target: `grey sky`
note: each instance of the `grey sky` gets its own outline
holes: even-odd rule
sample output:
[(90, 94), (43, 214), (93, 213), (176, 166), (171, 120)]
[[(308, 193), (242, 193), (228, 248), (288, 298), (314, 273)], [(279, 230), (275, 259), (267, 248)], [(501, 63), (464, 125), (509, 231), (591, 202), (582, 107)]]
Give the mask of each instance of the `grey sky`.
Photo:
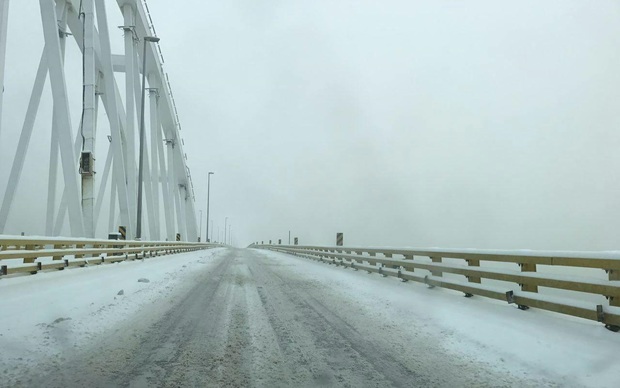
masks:
[[(288, 230), (308, 244), (333, 244), (336, 232), (345, 232), (345, 244), (501, 248), (564, 249), (616, 249), (620, 208), (619, 150), (620, 53), (620, 5), (614, 1), (311, 1), (148, 1), (179, 110), (183, 136), (196, 191), (197, 209), (206, 208), (206, 171), (213, 170), (211, 217), (221, 229), (228, 215), (238, 245), (281, 237), (286, 241)], [(6, 127), (20, 126), (40, 52), (21, 42), (12, 19), (6, 76), (18, 77), (25, 91), (10, 102), (5, 98), (0, 162), (9, 167), (14, 149)], [(12, 16), (21, 15), (40, 30), (39, 5), (11, 3)], [(37, 225), (11, 214), (15, 230), (43, 228), (43, 212)], [(42, 164), (46, 170), (48, 135), (41, 135)], [(45, 184), (26, 174), (24, 186), (45, 188)], [(4, 192), (8, 167), (0, 171), (0, 192)], [(11, 53), (28, 59), (22, 67), (11, 60)], [(22, 189), (23, 197), (40, 198), (42, 194)], [(42, 37), (33, 32), (31, 39), (42, 47)], [(108, 13), (116, 15), (115, 2), (108, 2)], [(79, 99), (71, 115), (79, 115)], [(21, 204), (24, 213), (34, 206)]]

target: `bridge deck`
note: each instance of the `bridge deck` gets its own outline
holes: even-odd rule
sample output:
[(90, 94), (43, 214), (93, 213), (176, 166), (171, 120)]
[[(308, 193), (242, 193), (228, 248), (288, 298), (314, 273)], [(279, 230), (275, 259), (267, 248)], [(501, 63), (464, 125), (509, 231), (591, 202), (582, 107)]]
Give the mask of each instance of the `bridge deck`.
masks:
[[(326, 264), (266, 251), (231, 249), (219, 249), (105, 266), (1, 279), (0, 290), (5, 314), (0, 314), (0, 348), (12, 350), (0, 355), (0, 368), (7, 371), (8, 382), (32, 385), (45, 381), (47, 386), (85, 386), (93, 382), (118, 386), (440, 386), (539, 386), (551, 383), (613, 386), (618, 384), (618, 362), (614, 355), (620, 343), (620, 337), (595, 323), (537, 310), (523, 312), (510, 305), (483, 298), (460, 298), (452, 291), (412, 284), (348, 268), (331, 268)], [(150, 283), (139, 283), (138, 278), (148, 278)], [(588, 378), (595, 370), (597, 378)]]

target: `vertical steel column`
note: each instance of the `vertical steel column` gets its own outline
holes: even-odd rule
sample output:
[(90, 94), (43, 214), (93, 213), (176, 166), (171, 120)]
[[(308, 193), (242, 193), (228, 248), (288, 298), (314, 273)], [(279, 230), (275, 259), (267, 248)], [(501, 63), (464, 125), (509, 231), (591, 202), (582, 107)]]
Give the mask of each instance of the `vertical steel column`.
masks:
[[(146, 94), (146, 81), (148, 77), (150, 83), (151, 76), (147, 77), (146, 62), (147, 42), (153, 42), (153, 37), (144, 37), (144, 49), (142, 55), (142, 83), (140, 83), (136, 77), (134, 84), (136, 97), (141, 96), (140, 103), (139, 139), (139, 157), (138, 166), (139, 170), (138, 181), (138, 215), (141, 215), (142, 206), (143, 204), (141, 195), (144, 189), (146, 196), (147, 217), (149, 228), (149, 235), (152, 240), (155, 233), (155, 224), (152, 186), (150, 172), (148, 147), (147, 144), (145, 122)], [(138, 219), (138, 226), (141, 227), (142, 220)], [(136, 59), (135, 67), (138, 68)]]
[[(166, 161), (163, 145), (163, 128), (157, 129), (158, 143), (158, 149), (162, 191), (162, 199), (164, 211), (166, 227), (166, 237), (168, 241), (173, 241), (175, 233), (174, 228), (174, 214), (172, 210), (173, 203), (173, 199), (171, 195), (171, 184), (169, 180), (169, 174), (171, 163)], [(172, 140), (166, 139), (166, 149), (172, 146)], [(168, 155), (170, 155), (170, 151), (168, 151)]]
[[(187, 171), (186, 179), (187, 185), (187, 195), (185, 198), (185, 223), (188, 236), (197, 236), (198, 231), (196, 214), (195, 205), (195, 199), (193, 194), (193, 190), (192, 183), (190, 178), (189, 171)], [(185, 162), (183, 166), (186, 166)], [(190, 241), (189, 239), (185, 241)]]
[(120, 106), (116, 97), (117, 90), (113, 74), (112, 57), (110, 45), (107, 15), (104, 2), (100, 1), (95, 1), (97, 22), (99, 31), (101, 56), (100, 54), (103, 77), (103, 94), (111, 131), (112, 147), (114, 153), (113, 168), (113, 173), (114, 179), (112, 185), (117, 191), (121, 222), (128, 227), (128, 234), (132, 236), (132, 217), (129, 213), (129, 205), (127, 183), (125, 171), (125, 162), (122, 147), (122, 132), (119, 117)]
[[(180, 204), (180, 187), (178, 181), (176, 177), (177, 165), (178, 161), (176, 159), (176, 155), (175, 148), (176, 147), (172, 146), (167, 148), (168, 171), (169, 187), (174, 203), (174, 213), (176, 219), (176, 223), (177, 233), (181, 233), (183, 237), (186, 237), (183, 232), (184, 227), (182, 219), (182, 214)], [(170, 204), (171, 207), (173, 204)]]
[(83, 142), (82, 147), (82, 155), (86, 157), (86, 153), (90, 153), (90, 158), (89, 162), (90, 168), (89, 172), (82, 171), (82, 213), (84, 221), (85, 233), (86, 237), (95, 238), (95, 224), (94, 211), (95, 199), (94, 195), (95, 175), (95, 149), (96, 129), (95, 125), (96, 121), (96, 75), (95, 60), (94, 37), (95, 30), (94, 19), (94, 0), (82, 0), (83, 14), (84, 31), (83, 42), (83, 101), (82, 124), (81, 133)]
[(155, 225), (157, 222), (155, 218), (155, 212), (153, 202), (153, 191), (151, 182), (152, 178), (151, 177), (150, 166), (148, 162), (149, 157), (149, 153), (148, 148), (146, 144), (146, 139), (145, 139), (143, 160), (144, 172), (142, 181), (143, 187), (145, 191), (146, 196), (147, 218), (148, 222), (149, 238), (152, 242), (156, 240), (155, 233)]
[(117, 187), (116, 180), (112, 179), (111, 183), (110, 194), (110, 205), (109, 214), (108, 233), (115, 231), (116, 227), (115, 219), (115, 207), (116, 201)]
[[(98, 194), (95, 198), (96, 204), (95, 203), (94, 222), (94, 233), (96, 236), (99, 223), (100, 207), (102, 201), (99, 201), (99, 196), (103, 200), (104, 193), (107, 186), (107, 176), (110, 170), (112, 158), (112, 152), (108, 143), (108, 150), (106, 158), (106, 163), (104, 169), (104, 174), (106, 178), (105, 182), (101, 181)], [(97, 57), (99, 54), (95, 46), (95, 66), (96, 80), (94, 97), (95, 95), (94, 118), (95, 116), (94, 127), (95, 139), (98, 126), (98, 118), (100, 97), (99, 99), (101, 84), (101, 74), (99, 71), (100, 65), (97, 61)], [(95, 31), (95, 42), (97, 42), (98, 38)], [(110, 159), (109, 163), (107, 159)], [(107, 235), (107, 231), (104, 235)]]
[(158, 163), (158, 153), (159, 155), (158, 145), (162, 143), (159, 139), (161, 135), (158, 118), (157, 100), (158, 96), (157, 89), (151, 88), (150, 87), (149, 92), (150, 133), (151, 147), (151, 182), (153, 199), (154, 219), (154, 227), (152, 239), (157, 241), (161, 240), (161, 233), (160, 224), (161, 220), (159, 208), (159, 191), (160, 173)]
[(175, 212), (177, 224), (176, 225), (177, 229), (177, 233), (181, 234), (184, 237), (186, 237), (184, 233), (182, 233), (183, 226), (183, 222), (181, 218), (182, 212), (181, 213), (180, 200), (180, 195), (181, 189), (177, 184), (176, 186), (172, 188), (172, 193), (173, 195)]
[(197, 221), (195, 215), (194, 201), (192, 189), (191, 184), (189, 177), (187, 177), (185, 189), (185, 196), (181, 197), (182, 201), (182, 207), (184, 211), (183, 215), (186, 233), (186, 241), (194, 241), (198, 235)]
[(137, 216), (136, 239), (142, 239), (142, 210), (143, 200), (142, 196), (143, 188), (144, 147), (145, 149), (144, 140), (144, 113), (145, 101), (146, 75), (146, 50), (147, 42), (145, 37), (142, 43), (143, 44), (142, 63), (142, 81), (140, 94), (142, 95), (141, 102), (140, 120), (139, 125), (140, 126), (139, 133), (139, 151), (138, 167), (137, 198)]
[[(132, 4), (126, 3), (122, 8), (124, 18), (125, 66), (125, 137), (126, 142), (125, 155), (125, 168), (127, 179), (129, 210), (130, 214), (135, 215), (137, 211), (137, 183), (135, 153), (137, 149), (135, 141), (136, 137), (134, 124), (136, 119), (135, 104), (135, 97), (134, 84), (136, 75), (134, 64), (135, 59), (134, 44), (135, 19)], [(137, 232), (132, 225), (128, 225), (129, 230), (134, 232), (128, 232), (132, 239), (136, 232)]]
[[(155, 206), (153, 200), (153, 187), (151, 175), (151, 166), (149, 162), (149, 148), (147, 138), (147, 130), (145, 121), (146, 99), (146, 85), (144, 85), (145, 90), (139, 90), (142, 86), (136, 78), (135, 87), (140, 93), (136, 93), (136, 97), (140, 94), (140, 128), (143, 143), (143, 160), (141, 161), (144, 174), (140, 183), (146, 195), (146, 203), (149, 237), (151, 241), (155, 240), (155, 225), (157, 222), (155, 218)], [(145, 71), (146, 77), (145, 77), (150, 87), (152, 80), (156, 77), (146, 71), (146, 65), (142, 71)], [(151, 46), (154, 42), (151, 40), (148, 49), (149, 51), (153, 50)], [(145, 49), (145, 58), (147, 57)], [(154, 71), (158, 70), (156, 67)]]
[[(107, 184), (110, 173), (110, 169), (112, 164), (112, 159), (113, 153), (110, 147), (108, 151), (105, 163), (103, 174), (96, 199), (95, 212), (95, 220), (99, 220), (100, 213)], [(95, 223), (95, 228), (97, 225)]]
[(167, 176), (170, 201), (168, 205), (171, 210), (172, 219), (171, 224), (172, 229), (171, 233), (173, 241), (178, 228), (178, 205), (177, 207), (178, 199), (178, 185), (175, 176), (175, 171), (174, 151), (176, 139), (169, 139), (167, 142), (166, 152), (167, 152), (166, 158), (167, 162)]

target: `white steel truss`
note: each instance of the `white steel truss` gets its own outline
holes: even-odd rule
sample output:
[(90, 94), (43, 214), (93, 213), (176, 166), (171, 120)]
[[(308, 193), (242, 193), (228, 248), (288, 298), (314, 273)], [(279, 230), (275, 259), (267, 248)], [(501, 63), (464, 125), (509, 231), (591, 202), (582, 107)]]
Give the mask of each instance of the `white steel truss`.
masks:
[[(101, 237), (123, 225), (127, 230), (127, 238), (134, 238), (137, 221), (138, 164), (140, 112), (142, 87), (147, 88), (145, 103), (148, 121), (145, 128), (143, 184), (146, 215), (143, 219), (143, 240), (174, 240), (178, 232), (184, 241), (196, 241), (197, 233), (193, 188), (180, 134), (178, 116), (158, 45), (143, 38), (156, 35), (144, 0), (39, 0), (43, 31), (44, 47), (24, 120), (0, 209), (0, 235), (5, 230), (27, 155), (45, 83), (49, 77), (53, 101), (52, 120), (47, 127), (50, 140), (49, 173), (47, 185), (47, 211), (45, 217), (45, 235), (58, 235), (67, 221), (71, 237)], [(65, 67), (65, 50), (68, 39), (78, 46), (82, 56), (82, 100), (78, 104), (69, 100)], [(110, 2), (122, 13), (124, 50), (123, 54), (113, 54), (106, 7)], [(0, 0), (0, 86), (4, 84), (4, 79), (9, 0)], [(72, 128), (69, 107), (81, 110), (81, 118), (77, 128)], [(97, 125), (101, 102), (107, 117), (107, 129)], [(97, 144), (97, 130), (109, 130), (108, 142)], [(62, 197), (57, 199), (58, 165), (62, 174)], [(101, 214), (106, 193), (110, 197), (109, 214)], [(116, 74), (124, 74), (124, 90), (119, 89)], [(0, 136), (2, 136), (2, 96), (0, 92)], [(98, 226), (100, 217), (106, 220), (107, 231)], [(141, 76), (144, 71), (148, 85), (142, 85)]]

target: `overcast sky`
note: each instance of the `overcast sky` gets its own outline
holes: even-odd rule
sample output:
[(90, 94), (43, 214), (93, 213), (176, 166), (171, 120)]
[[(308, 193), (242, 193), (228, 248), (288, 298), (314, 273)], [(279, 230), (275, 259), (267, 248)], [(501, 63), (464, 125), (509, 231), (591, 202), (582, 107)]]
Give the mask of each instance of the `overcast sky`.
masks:
[[(346, 245), (372, 245), (593, 250), (618, 248), (620, 208), (620, 4), (616, 1), (370, 1), (318, 0), (313, 1), (193, 0), (178, 1), (148, 0), (176, 100), (199, 209), (206, 209), (207, 172), (212, 170), (211, 213), (217, 233), (229, 216), (237, 245), (288, 237), (288, 231), (307, 244), (334, 244), (336, 232), (344, 232)], [(7, 58), (7, 85), (0, 143), (0, 196), (3, 192), (43, 42), (37, 1), (12, 1)], [(46, 177), (50, 137), (43, 122), (30, 152), (43, 154), (28, 157), (34, 173), (24, 175), (20, 199), (11, 216), (8, 233), (27, 229), (32, 234), (43, 232)], [(81, 81), (81, 63), (67, 64), (69, 71)], [(119, 17), (114, 1), (106, 1), (109, 13)], [(71, 116), (79, 118), (80, 102), (77, 98)], [(33, 29), (24, 32), (23, 25), (32, 23)]]

